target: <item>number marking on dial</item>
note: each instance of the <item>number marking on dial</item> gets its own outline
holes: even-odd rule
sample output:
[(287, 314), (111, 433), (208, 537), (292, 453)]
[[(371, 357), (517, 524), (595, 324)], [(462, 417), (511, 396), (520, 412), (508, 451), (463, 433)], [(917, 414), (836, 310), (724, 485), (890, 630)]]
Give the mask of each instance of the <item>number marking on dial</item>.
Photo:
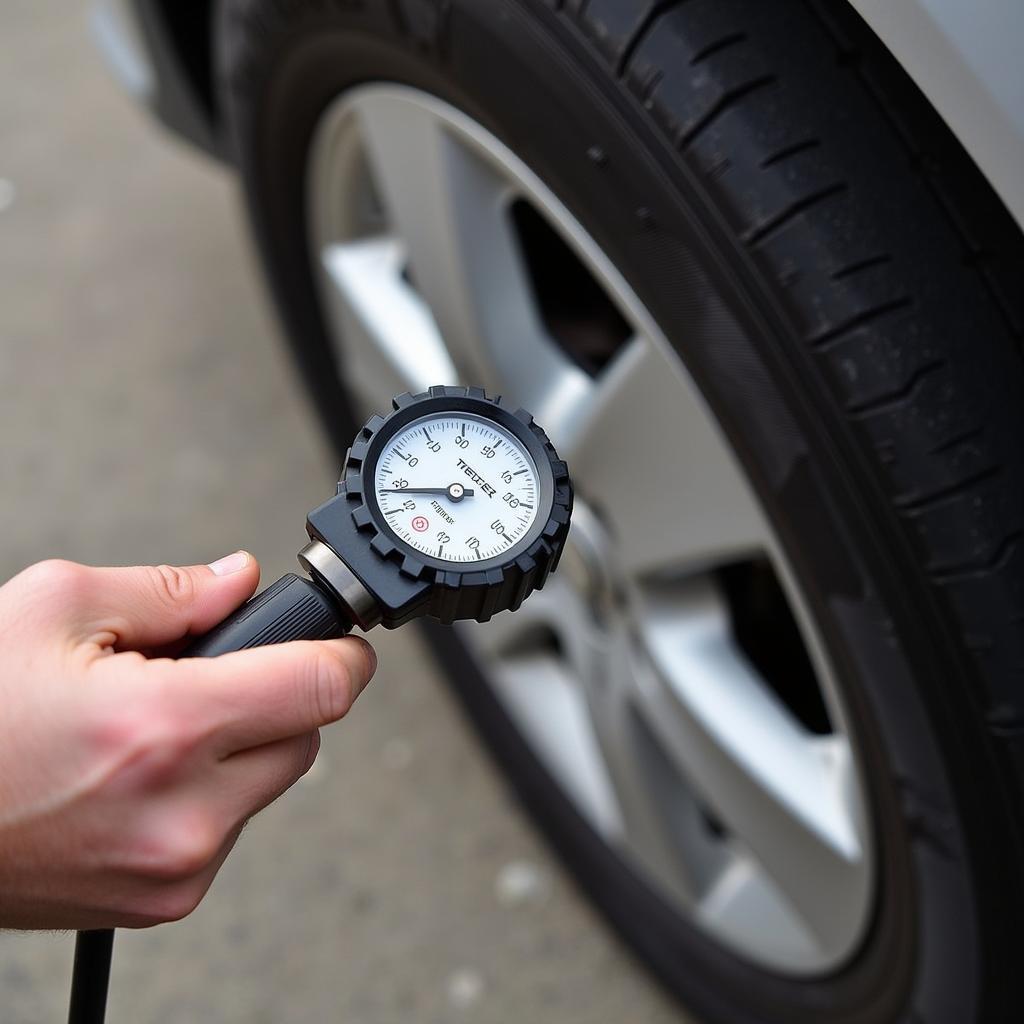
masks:
[[(395, 435), (374, 470), (374, 491), (379, 506), (396, 538), (420, 552), (451, 562), (480, 562), (505, 553), (528, 534), (536, 519), (539, 476), (530, 453), (514, 435), (487, 419), (438, 417), (415, 420)], [(428, 533), (419, 527), (433, 519), (442, 529), (440, 534)], [(403, 470), (398, 478), (390, 479), (396, 467)], [(410, 513), (397, 519), (391, 517), (398, 512)]]

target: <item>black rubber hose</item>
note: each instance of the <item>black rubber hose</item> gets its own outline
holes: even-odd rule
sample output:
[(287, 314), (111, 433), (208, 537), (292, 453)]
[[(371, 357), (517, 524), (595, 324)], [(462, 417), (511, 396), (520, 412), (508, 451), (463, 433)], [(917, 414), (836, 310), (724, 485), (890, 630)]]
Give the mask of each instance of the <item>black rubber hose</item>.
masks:
[(114, 933), (113, 929), (79, 931), (76, 940), (69, 1011), (68, 1024), (102, 1024), (104, 1019), (109, 981)]

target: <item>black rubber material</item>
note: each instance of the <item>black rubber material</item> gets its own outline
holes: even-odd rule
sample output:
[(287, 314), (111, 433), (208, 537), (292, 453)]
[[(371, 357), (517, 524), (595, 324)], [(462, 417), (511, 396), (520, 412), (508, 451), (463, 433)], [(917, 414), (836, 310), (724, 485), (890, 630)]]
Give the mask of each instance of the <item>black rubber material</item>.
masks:
[(207, 634), (190, 645), (179, 657), (214, 657), (223, 653), (296, 640), (318, 640), (344, 636), (352, 629), (352, 623), (347, 621), (340, 607), (322, 586), (294, 574), (286, 574), (241, 607)]
[(114, 929), (79, 931), (76, 938), (68, 1019), (68, 1024), (103, 1024), (108, 993), (114, 935)]
[(680, 353), (730, 437), (789, 553), (839, 676), (860, 753), (878, 838), (878, 892), (871, 927), (859, 954), (830, 975), (798, 981), (757, 969), (719, 948), (672, 911), (590, 831), (530, 753), (452, 635), (430, 630), (470, 713), (536, 817), (600, 907), (661, 979), (705, 1020), (781, 1024), (1005, 1021), (1017, 1018), (1024, 994), (1017, 959), (1024, 853), (1024, 469), (1018, 451), (1024, 428), (1021, 236), (986, 184), (911, 85), (845, 4), (724, 0), (646, 3), (635, 0), (424, 0), (300, 6), (280, 0), (224, 0), (217, 48), (221, 95), (271, 284), (330, 431), (345, 440), (354, 426), (329, 378), (330, 346), (319, 315), (304, 227), (304, 158), (318, 114), (340, 91), (367, 80), (404, 81), (456, 104), (497, 134), (555, 190), (623, 273)]

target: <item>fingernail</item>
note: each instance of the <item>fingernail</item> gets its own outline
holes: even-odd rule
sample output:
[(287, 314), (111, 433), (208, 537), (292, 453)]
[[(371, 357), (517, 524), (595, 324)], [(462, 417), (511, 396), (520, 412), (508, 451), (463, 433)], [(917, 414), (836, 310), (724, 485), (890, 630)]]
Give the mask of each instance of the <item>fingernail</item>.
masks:
[(225, 576), (239, 571), (243, 569), (249, 564), (250, 557), (247, 551), (238, 551), (226, 556), (225, 556), (209, 564), (208, 568), (217, 576)]
[(319, 730), (315, 730), (310, 734), (305, 759), (304, 766), (301, 771), (301, 775), (305, 775), (312, 767), (316, 760), (321, 744), (321, 738)]
[(378, 666), (378, 659), (376, 651), (370, 643), (362, 638), (358, 638), (364, 643), (369, 661), (369, 678), (372, 678), (376, 671)]
[(343, 639), (330, 641), (328, 643), (342, 645), (350, 651), (353, 642), (361, 645), (366, 662), (365, 672), (357, 669), (353, 673), (352, 677), (358, 686), (357, 695), (362, 691), (376, 672), (378, 661), (376, 652), (370, 643), (362, 637), (351, 635)]

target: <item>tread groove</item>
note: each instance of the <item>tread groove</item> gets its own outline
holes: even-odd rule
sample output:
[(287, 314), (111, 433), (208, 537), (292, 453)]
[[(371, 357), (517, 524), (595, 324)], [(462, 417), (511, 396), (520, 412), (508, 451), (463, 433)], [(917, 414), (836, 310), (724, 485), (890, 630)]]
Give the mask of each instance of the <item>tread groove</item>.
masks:
[(748, 36), (746, 32), (739, 31), (730, 34), (708, 45), (696, 53), (690, 60), (690, 66), (694, 67), (715, 54), (730, 47), (747, 40)]
[(904, 385), (897, 390), (864, 402), (848, 405), (845, 410), (849, 416), (860, 418), (876, 414), (901, 404), (912, 395), (925, 379), (938, 370), (947, 366), (944, 360), (934, 360), (919, 368)]
[(793, 156), (806, 151), (820, 147), (820, 140), (816, 138), (812, 138), (787, 146), (763, 159), (758, 166), (763, 170)]
[(925, 511), (950, 499), (962, 496), (964, 492), (981, 483), (1001, 475), (1003, 469), (998, 465), (993, 465), (968, 476), (961, 480), (936, 490), (929, 494), (908, 501), (894, 500), (894, 506), (902, 513), (917, 513)]
[(640, 94), (640, 98), (645, 107), (649, 109), (653, 101), (653, 96), (658, 86), (663, 79), (664, 74), (660, 69), (652, 74), (644, 81)]
[(892, 257), (887, 254), (880, 254), (848, 265), (833, 272), (830, 276), (833, 281), (838, 281), (873, 267), (887, 264), (892, 262)]
[(810, 346), (817, 350), (822, 350), (831, 342), (852, 330), (883, 316), (909, 307), (913, 305), (913, 300), (907, 295), (880, 305), (849, 318), (840, 324), (808, 339)]
[(1016, 738), (1024, 735), (1024, 716), (1020, 710), (1005, 704), (1000, 704), (990, 710), (986, 717), (987, 723), (992, 733), (1001, 738)]
[(662, 0), (656, 3), (638, 25), (631, 39), (626, 42), (621, 55), (614, 69), (615, 77), (622, 78), (637, 48), (658, 19), (673, 8), (686, 2), (686, 0)]
[(766, 74), (726, 91), (720, 99), (689, 129), (680, 133), (675, 141), (676, 148), (683, 148), (689, 145), (724, 112), (752, 93), (777, 82), (779, 77), (774, 74)]
[(933, 583), (942, 584), (985, 575), (997, 570), (1007, 563), (1012, 556), (1019, 542), (1024, 536), (1024, 531), (1016, 530), (1009, 535), (997, 548), (990, 558), (977, 563), (967, 563), (931, 571), (929, 577)]
[(786, 225), (790, 220), (827, 199), (848, 191), (848, 185), (844, 182), (839, 182), (818, 190), (814, 193), (792, 202), (767, 221), (745, 233), (742, 237), (743, 242), (750, 246), (758, 244)]
[(946, 441), (928, 450), (927, 455), (939, 455), (944, 454), (959, 445), (975, 439), (984, 433), (984, 427), (978, 427), (963, 432)]

